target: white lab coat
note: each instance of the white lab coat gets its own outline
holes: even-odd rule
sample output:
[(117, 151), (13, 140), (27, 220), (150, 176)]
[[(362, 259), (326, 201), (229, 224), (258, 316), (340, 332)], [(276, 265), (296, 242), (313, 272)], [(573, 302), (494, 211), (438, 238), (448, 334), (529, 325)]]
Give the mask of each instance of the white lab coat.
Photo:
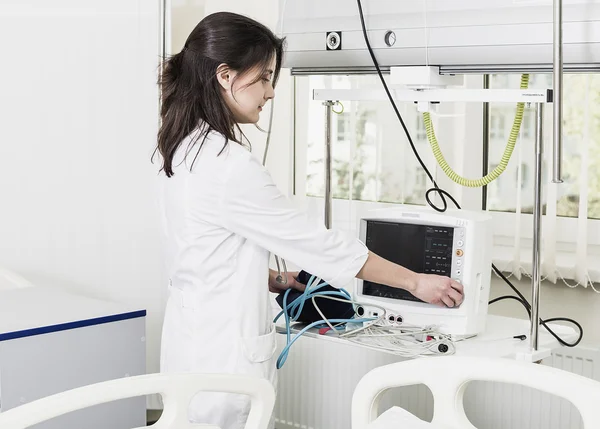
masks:
[[(360, 241), (338, 231), (316, 227), (279, 192), (267, 171), (247, 149), (231, 142), (219, 157), (225, 141), (221, 135), (211, 132), (191, 169), (197, 148), (192, 149), (185, 160), (189, 138), (182, 145), (173, 163), (175, 176), (163, 180), (162, 200), (165, 224), (170, 284), (162, 337), (161, 372), (188, 372), (250, 374), (270, 380), (276, 389), (275, 351), (276, 339), (268, 288), (268, 265), (271, 252), (324, 279), (335, 287), (344, 287), (352, 280), (367, 260), (368, 250)], [(190, 406), (190, 416), (193, 422), (215, 424), (224, 429), (242, 429), (249, 410), (249, 401), (244, 395), (198, 394)]]

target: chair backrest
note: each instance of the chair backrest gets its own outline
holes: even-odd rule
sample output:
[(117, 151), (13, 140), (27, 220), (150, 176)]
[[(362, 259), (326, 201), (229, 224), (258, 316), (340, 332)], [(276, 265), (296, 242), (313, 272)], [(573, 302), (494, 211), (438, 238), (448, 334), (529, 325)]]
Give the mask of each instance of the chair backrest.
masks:
[(432, 393), (434, 404), (434, 414), (432, 422), (454, 429), (476, 429), (467, 418), (463, 405), (464, 393), (470, 381), (489, 381), (516, 384), (533, 388), (569, 400), (580, 412), (585, 429), (600, 428), (600, 408), (597, 403), (600, 396), (600, 383), (594, 380), (552, 367), (508, 359), (472, 357), (445, 356), (413, 359), (377, 368), (366, 374), (357, 385), (352, 399), (352, 429), (364, 429), (377, 418), (379, 401), (382, 393), (390, 388), (420, 384), (428, 386)]
[(155, 429), (184, 429), (200, 427), (209, 428), (216, 428), (216, 426), (199, 425), (188, 422), (188, 407), (195, 394), (202, 391), (244, 394), (250, 396), (251, 406), (245, 429), (266, 429), (269, 424), (275, 401), (275, 395), (273, 387), (267, 380), (246, 376), (218, 374), (151, 374), (108, 381), (82, 387), (57, 394), (0, 413), (0, 429), (22, 429), (80, 409), (117, 400), (152, 394), (161, 394), (164, 407), (160, 420), (151, 427)]
[(21, 276), (14, 272), (0, 266), (0, 290), (14, 289), (15, 288), (29, 287), (34, 286)]

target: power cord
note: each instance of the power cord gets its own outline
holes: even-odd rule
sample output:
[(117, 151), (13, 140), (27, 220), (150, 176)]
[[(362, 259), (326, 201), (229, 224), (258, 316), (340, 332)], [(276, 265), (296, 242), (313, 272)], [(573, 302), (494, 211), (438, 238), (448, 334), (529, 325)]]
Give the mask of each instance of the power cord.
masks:
[[(409, 132), (390, 92), (374, 53), (369, 41), (365, 23), (361, 0), (357, 0), (357, 2), (363, 35), (367, 48), (373, 63), (390, 102), (408, 140), (412, 150), (416, 158), (434, 186), (426, 191), (425, 198), (430, 207), (439, 212), (445, 212), (448, 207), (445, 197), (448, 197), (457, 208), (462, 209), (457, 201), (453, 198), (451, 194), (439, 187), (427, 167), (422, 160), (413, 142)], [(561, 345), (569, 347), (574, 347), (578, 345), (583, 337), (583, 328), (579, 323), (572, 319), (559, 317), (542, 320), (540, 317), (540, 323)], [(545, 322), (562, 321), (569, 322), (576, 325), (580, 332), (578, 339), (573, 343), (568, 343), (558, 336)], [(511, 288), (518, 296), (503, 296), (490, 301), (489, 304), (508, 299), (513, 299), (519, 301), (525, 308), (531, 321), (531, 306), (525, 297), (518, 290), (501, 272), (493, 263), (492, 266), (493, 269)], [(442, 208), (438, 207), (429, 199), (429, 193), (435, 192), (439, 194), (443, 204)]]
[[(546, 328), (547, 331), (562, 345), (568, 347), (575, 347), (580, 343), (583, 337), (583, 327), (576, 321), (570, 318), (558, 317), (557, 318), (539, 319), (539, 323)], [(578, 339), (573, 343), (567, 343), (554, 332), (547, 324), (547, 322), (560, 321), (569, 322), (577, 326), (580, 332)], [(525, 297), (520, 292), (497, 267), (492, 264), (492, 267), (496, 274), (504, 280), (518, 296), (518, 297), (508, 295), (499, 297), (492, 300), (488, 303), (491, 304), (504, 300), (511, 299), (519, 301), (525, 308), (531, 321), (531, 306)]]

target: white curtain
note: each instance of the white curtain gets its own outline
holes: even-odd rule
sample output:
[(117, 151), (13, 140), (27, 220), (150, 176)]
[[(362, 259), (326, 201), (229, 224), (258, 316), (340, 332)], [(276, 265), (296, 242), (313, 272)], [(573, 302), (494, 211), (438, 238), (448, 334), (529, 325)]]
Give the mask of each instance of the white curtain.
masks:
[[(598, 172), (590, 173), (591, 145), (596, 144), (594, 140), (594, 113), (595, 101), (589, 96), (594, 93), (593, 83), (596, 76), (582, 75), (577, 79), (585, 79), (584, 85), (576, 85), (581, 97), (566, 98), (565, 102), (572, 103), (569, 107), (571, 115), (564, 117), (565, 121), (572, 121), (571, 126), (565, 127), (563, 145), (563, 175), (569, 171), (572, 177), (564, 176), (565, 183), (561, 184), (552, 183), (552, 141), (552, 105), (545, 106), (544, 123), (544, 166), (542, 198), (546, 205), (546, 210), (542, 224), (542, 274), (543, 278), (554, 283), (561, 281), (571, 287), (582, 286), (595, 288), (593, 282), (600, 282), (600, 258), (598, 236), (600, 220), (588, 219), (588, 205), (592, 176)], [(514, 158), (518, 159), (518, 168), (516, 192), (516, 214), (514, 222), (514, 237), (509, 265), (512, 275), (519, 279), (524, 275), (530, 276), (532, 272), (532, 241), (533, 219), (531, 215), (522, 215), (522, 204), (526, 193), (521, 191), (524, 178), (521, 159), (526, 151), (533, 151), (533, 147), (518, 144)], [(557, 205), (557, 200), (568, 191), (572, 196), (575, 192), (580, 197), (576, 217), (567, 218), (560, 215)], [(532, 187), (535, 176), (533, 168), (528, 172), (531, 179), (527, 185)], [(580, 165), (573, 171), (573, 160), (580, 160)], [(535, 134), (534, 121), (530, 130)], [(571, 168), (565, 168), (570, 162)]]

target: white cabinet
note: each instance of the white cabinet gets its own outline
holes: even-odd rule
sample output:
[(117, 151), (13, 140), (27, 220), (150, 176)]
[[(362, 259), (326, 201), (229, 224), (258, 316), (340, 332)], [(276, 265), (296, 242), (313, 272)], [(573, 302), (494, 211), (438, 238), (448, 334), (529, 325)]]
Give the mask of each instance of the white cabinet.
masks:
[[(146, 374), (145, 310), (70, 294), (59, 290), (37, 287), (0, 291), (0, 412), (49, 395), (78, 387), (112, 379)], [(35, 429), (99, 429), (103, 428), (122, 429), (145, 426), (146, 412), (146, 398), (142, 397), (97, 406), (71, 413), (36, 426)]]

